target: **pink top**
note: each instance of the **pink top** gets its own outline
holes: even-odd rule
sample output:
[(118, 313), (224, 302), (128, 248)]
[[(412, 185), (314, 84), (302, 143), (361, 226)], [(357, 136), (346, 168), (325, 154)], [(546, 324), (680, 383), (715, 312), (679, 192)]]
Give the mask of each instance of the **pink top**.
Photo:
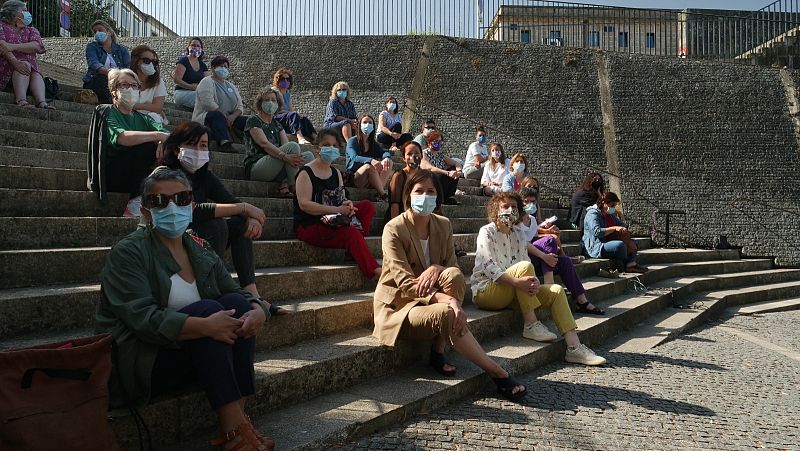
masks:
[[(32, 42), (38, 42), (44, 48), (39, 31), (34, 27), (28, 26), (19, 30), (5, 22), (0, 21), (0, 39), (10, 44), (22, 44)], [(12, 76), (13, 71), (13, 67), (6, 58), (0, 57), (0, 89), (5, 89)], [(36, 58), (37, 53), (25, 53), (14, 51), (13, 54), (17, 60), (27, 62), (31, 65), (32, 69), (40, 74)]]

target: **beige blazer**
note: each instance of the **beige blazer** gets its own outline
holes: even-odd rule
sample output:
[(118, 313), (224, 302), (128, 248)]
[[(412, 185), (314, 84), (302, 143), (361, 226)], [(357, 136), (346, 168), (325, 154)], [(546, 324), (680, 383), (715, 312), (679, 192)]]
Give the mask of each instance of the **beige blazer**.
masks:
[[(374, 328), (373, 335), (386, 345), (394, 346), (403, 323), (410, 309), (419, 304), (428, 305), (433, 295), (422, 298), (416, 296), (416, 285), (412, 280), (420, 275), (427, 268), (424, 264), (424, 255), (420, 240), (412, 221), (412, 213), (408, 210), (389, 221), (384, 227), (382, 238), (382, 251), (383, 255), (382, 272), (374, 294), (373, 308), (374, 312)], [(452, 225), (446, 217), (432, 214), (429, 227), (429, 240), (430, 262), (446, 267), (458, 267), (453, 241)]]

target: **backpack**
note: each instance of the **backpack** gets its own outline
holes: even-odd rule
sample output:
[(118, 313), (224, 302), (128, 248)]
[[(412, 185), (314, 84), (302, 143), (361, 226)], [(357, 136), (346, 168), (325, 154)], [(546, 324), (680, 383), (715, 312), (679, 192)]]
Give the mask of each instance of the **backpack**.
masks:
[(60, 87), (58, 81), (50, 77), (44, 77), (43, 79), (45, 87), (45, 98), (48, 103), (54, 100), (59, 98), (61, 92)]

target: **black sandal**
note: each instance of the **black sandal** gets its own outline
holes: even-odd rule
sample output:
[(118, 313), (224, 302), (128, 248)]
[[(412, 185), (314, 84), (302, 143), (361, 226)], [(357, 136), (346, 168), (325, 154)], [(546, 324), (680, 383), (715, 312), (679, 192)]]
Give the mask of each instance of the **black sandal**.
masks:
[(455, 375), (457, 369), (449, 370), (449, 371), (444, 369), (444, 365), (454, 366), (446, 360), (444, 354), (436, 351), (431, 347), (430, 353), (429, 364), (435, 371), (444, 376), (449, 377)]
[[(521, 400), (527, 393), (527, 388), (509, 375), (507, 378), (491, 378), (496, 385), (499, 393), (507, 399), (513, 401)], [(515, 393), (513, 392), (514, 388), (518, 386), (523, 386), (525, 390)]]
[(287, 315), (290, 313), (288, 310), (278, 306), (274, 304), (271, 304), (268, 310), (271, 316), (278, 316)]
[(605, 311), (601, 309), (596, 305), (593, 305), (594, 308), (591, 309), (587, 307), (592, 303), (588, 301), (585, 303), (578, 303), (576, 300), (576, 311), (579, 313), (589, 314), (601, 316), (605, 314)]

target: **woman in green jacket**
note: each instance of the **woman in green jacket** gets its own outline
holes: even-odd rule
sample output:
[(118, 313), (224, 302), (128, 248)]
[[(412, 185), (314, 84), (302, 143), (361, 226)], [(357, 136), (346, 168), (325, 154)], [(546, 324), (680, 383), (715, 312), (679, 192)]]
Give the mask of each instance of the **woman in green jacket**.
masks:
[(101, 274), (103, 300), (97, 308), (97, 331), (112, 333), (118, 349), (112, 386), (112, 405), (130, 403), (141, 404), (158, 395), (196, 381), (204, 387), (211, 406), (217, 412), (222, 436), (212, 443), (228, 448), (242, 445), (242, 449), (272, 450), (274, 443), (257, 432), (243, 411), (245, 397), (255, 393), (254, 368), (255, 336), (270, 314), (264, 304), (234, 282), (221, 259), (198, 238), (185, 232), (191, 220), (193, 207), (191, 185), (182, 173), (162, 166), (155, 169), (144, 181), (142, 214), (147, 224), (116, 244), (111, 251)]

